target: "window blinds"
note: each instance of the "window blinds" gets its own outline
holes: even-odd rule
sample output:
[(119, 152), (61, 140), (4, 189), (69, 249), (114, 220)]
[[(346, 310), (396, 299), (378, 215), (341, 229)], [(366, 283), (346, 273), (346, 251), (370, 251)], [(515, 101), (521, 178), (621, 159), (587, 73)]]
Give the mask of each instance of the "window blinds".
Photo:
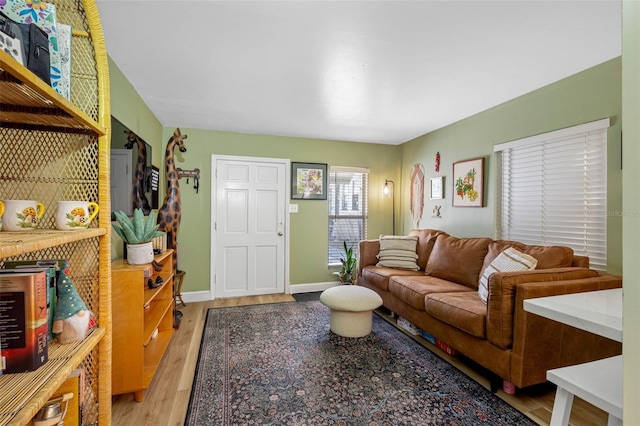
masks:
[(607, 223), (607, 134), (609, 118), (494, 146), (497, 166), (496, 205), (496, 235), (498, 239), (514, 240), (528, 244), (563, 245), (571, 247), (576, 254), (589, 256), (591, 268), (606, 271), (607, 257), (606, 251)]
[(357, 251), (357, 243), (367, 237), (368, 208), (368, 169), (332, 166), (330, 169), (328, 187), (329, 185), (328, 199), (329, 203), (329, 241), (328, 264), (340, 264), (340, 258), (344, 256), (344, 247), (342, 243), (346, 241), (348, 247), (352, 247)]

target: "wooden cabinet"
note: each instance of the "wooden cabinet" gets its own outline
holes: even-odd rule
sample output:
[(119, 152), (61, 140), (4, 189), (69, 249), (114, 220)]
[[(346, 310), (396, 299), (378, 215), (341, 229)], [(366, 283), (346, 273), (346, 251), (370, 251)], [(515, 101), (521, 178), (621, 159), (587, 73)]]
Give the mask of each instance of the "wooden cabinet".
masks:
[[(135, 400), (139, 402), (143, 399), (144, 391), (148, 388), (173, 334), (174, 281), (173, 250), (168, 250), (163, 253), (155, 256), (156, 263), (162, 265), (161, 271), (156, 271), (152, 264), (140, 265), (130, 265), (121, 259), (112, 262), (112, 298), (114, 307), (113, 316), (113, 346), (112, 391), (114, 395), (133, 392)], [(149, 279), (154, 285), (160, 277), (162, 284), (156, 288), (150, 289), (148, 285)]]
[[(56, 5), (58, 22), (73, 26), (71, 93), (70, 102), (3, 51), (0, 51), (0, 199), (34, 199), (44, 204), (45, 212), (36, 230), (25, 232), (0, 231), (0, 268), (7, 260), (68, 259), (71, 279), (98, 324), (82, 342), (66, 345), (48, 344), (49, 361), (34, 372), (0, 375), (0, 425), (23, 425), (28, 423), (75, 368), (85, 370), (83, 424), (111, 424), (111, 266), (109, 194), (110, 190), (108, 165), (110, 121), (108, 67), (101, 26), (95, 2), (87, 0), (46, 0)], [(97, 202), (103, 209), (89, 229), (72, 231), (55, 230), (56, 207), (59, 200), (80, 200)]]

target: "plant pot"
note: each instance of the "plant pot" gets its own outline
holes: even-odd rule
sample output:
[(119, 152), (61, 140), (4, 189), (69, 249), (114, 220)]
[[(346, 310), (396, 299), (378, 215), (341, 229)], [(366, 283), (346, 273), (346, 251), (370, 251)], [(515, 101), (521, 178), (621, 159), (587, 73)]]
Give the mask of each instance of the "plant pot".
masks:
[(152, 242), (137, 244), (126, 244), (127, 252), (127, 262), (130, 264), (138, 265), (151, 263), (154, 259), (153, 246)]

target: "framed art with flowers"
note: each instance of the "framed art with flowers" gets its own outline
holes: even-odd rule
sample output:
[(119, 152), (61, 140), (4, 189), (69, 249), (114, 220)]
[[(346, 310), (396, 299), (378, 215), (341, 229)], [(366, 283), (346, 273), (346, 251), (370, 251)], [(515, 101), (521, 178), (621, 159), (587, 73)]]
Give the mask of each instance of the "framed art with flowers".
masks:
[(457, 162), (453, 164), (453, 207), (484, 207), (484, 157)]
[(327, 164), (319, 163), (311, 163), (291, 162), (291, 199), (327, 200)]

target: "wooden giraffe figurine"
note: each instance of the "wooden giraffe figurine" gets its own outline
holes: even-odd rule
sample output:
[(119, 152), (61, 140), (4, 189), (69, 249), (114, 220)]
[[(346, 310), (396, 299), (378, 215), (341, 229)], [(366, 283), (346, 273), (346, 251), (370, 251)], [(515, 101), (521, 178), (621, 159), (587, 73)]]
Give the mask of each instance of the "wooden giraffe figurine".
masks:
[(144, 182), (147, 176), (146, 159), (147, 158), (146, 145), (136, 134), (128, 130), (124, 130), (127, 135), (127, 142), (124, 146), (128, 149), (132, 149), (135, 143), (137, 146), (137, 160), (135, 174), (133, 179), (133, 183), (131, 197), (132, 204), (134, 208), (142, 209), (144, 215), (148, 215), (151, 211), (151, 208), (144, 191)]
[(184, 147), (184, 140), (188, 136), (180, 134), (180, 129), (176, 128), (172, 136), (168, 141), (165, 153), (165, 166), (166, 192), (163, 204), (158, 211), (157, 223), (160, 225), (158, 230), (166, 232), (167, 236), (167, 248), (172, 248), (174, 251), (173, 255), (174, 265), (177, 271), (177, 239), (181, 218), (181, 200), (179, 184), (179, 177), (174, 162), (174, 155), (173, 150), (177, 145), (181, 153), (188, 150)]

